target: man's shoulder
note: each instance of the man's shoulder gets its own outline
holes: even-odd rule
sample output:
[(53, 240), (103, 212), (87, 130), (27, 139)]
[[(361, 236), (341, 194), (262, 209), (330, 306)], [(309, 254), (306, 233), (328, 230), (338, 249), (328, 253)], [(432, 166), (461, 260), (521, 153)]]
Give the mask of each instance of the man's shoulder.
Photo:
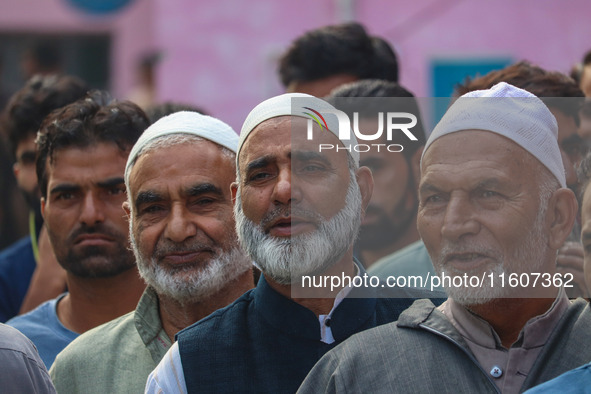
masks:
[(362, 347), (370, 345), (377, 345), (374, 347), (380, 347), (386, 342), (394, 340), (402, 336), (414, 336), (417, 328), (431, 318), (436, 307), (430, 299), (420, 299), (414, 301), (410, 307), (403, 311), (395, 322), (385, 324), (357, 333), (344, 342), (345, 347)]
[(134, 311), (113, 320), (98, 326), (82, 334), (72, 341), (60, 354), (56, 361), (66, 362), (67, 359), (76, 362), (83, 358), (91, 358), (97, 360), (105, 357), (109, 358), (113, 356), (112, 354), (117, 348), (119, 343), (123, 341), (127, 342), (136, 335), (140, 339), (134, 324)]
[(28, 282), (36, 266), (36, 263), (33, 251), (31, 238), (28, 236), (9, 246), (0, 252), (0, 277), (6, 277), (5, 279), (7, 285), (14, 285), (10, 282), (19, 278), (18, 275), (23, 276)]
[(0, 252), (0, 321), (4, 322), (17, 314), (28, 288), (31, 278), (36, 267), (36, 263), (33, 251), (30, 237), (25, 237)]
[(92, 329), (81, 335), (73, 341), (58, 354), (50, 370), (50, 374), (58, 392), (86, 392), (90, 393), (109, 392), (138, 392), (143, 390), (148, 373), (157, 365), (135, 326), (134, 311), (127, 314)]
[[(110, 360), (116, 357), (122, 357), (123, 343), (128, 347), (141, 344), (141, 339), (135, 327), (133, 317), (134, 311), (96, 327), (80, 335), (65, 347), (57, 356), (51, 370), (52, 376), (57, 373), (68, 371), (75, 371), (69, 372), (77, 375), (87, 373), (89, 368), (96, 372), (96, 369), (107, 368)], [(139, 351), (137, 355), (139, 358)]]
[(45, 302), (31, 312), (14, 318), (8, 321), (7, 324), (17, 329), (27, 336), (36, 346), (42, 359), (49, 369), (57, 354), (79, 335), (65, 327), (59, 320), (56, 313), (56, 304), (64, 295), (56, 299)]
[(0, 323), (0, 348), (3, 350), (9, 350), (18, 351), (28, 355), (35, 353), (35, 349), (31, 341), (23, 334), (20, 331), (13, 327)]
[(30, 255), (33, 255), (32, 245), (32, 241), (30, 236), (26, 236), (15, 242), (4, 249), (0, 250), (0, 261), (6, 260), (17, 259), (22, 259), (27, 256), (22, 254), (30, 251)]
[(398, 321), (386, 324), (357, 333), (327, 353), (309, 373), (299, 392), (310, 393), (321, 391), (332, 392), (427, 392), (445, 391), (470, 392), (491, 392), (495, 389), (483, 379), (478, 365), (471, 361), (466, 348), (463, 344), (453, 339), (453, 327), (428, 299), (415, 301), (411, 307), (402, 313)]
[(43, 303), (36, 308), (22, 315), (17, 316), (9, 320), (6, 324), (16, 328), (22, 331), (31, 327), (38, 327), (47, 328), (48, 324), (52, 322), (53, 318), (58, 319), (55, 310), (56, 304), (59, 298), (56, 299), (50, 300)]
[(556, 378), (536, 386), (531, 389), (526, 391), (527, 394), (551, 394), (559, 392), (568, 393), (581, 393), (586, 392), (591, 385), (591, 363), (589, 363), (563, 374)]
[(19, 330), (35, 343), (39, 349), (42, 342), (49, 346), (57, 346), (57, 343), (69, 343), (79, 335), (73, 332), (68, 329), (60, 322), (56, 312), (56, 305), (58, 301), (66, 295), (63, 294), (54, 300), (47, 301), (28, 313), (10, 319), (6, 324), (11, 326)]
[(53, 393), (55, 392), (47, 371), (32, 342), (16, 329), (0, 323), (0, 364), (2, 367), (0, 371), (0, 380), (3, 392), (22, 392)]

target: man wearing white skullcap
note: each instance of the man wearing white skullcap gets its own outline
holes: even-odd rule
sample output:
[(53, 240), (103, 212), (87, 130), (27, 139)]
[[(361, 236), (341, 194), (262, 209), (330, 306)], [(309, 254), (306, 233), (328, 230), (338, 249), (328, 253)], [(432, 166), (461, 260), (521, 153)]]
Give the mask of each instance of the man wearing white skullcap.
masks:
[[(395, 320), (401, 311), (411, 305), (411, 299), (379, 299), (380, 292), (372, 289), (362, 298), (353, 298), (359, 291), (345, 285), (306, 287), (305, 277), (322, 278), (326, 276), (354, 278), (365, 274), (362, 267), (353, 261), (353, 246), (362, 215), (371, 195), (372, 179), (368, 168), (360, 167), (353, 147), (357, 143), (340, 129), (332, 106), (320, 99), (305, 94), (286, 94), (263, 101), (247, 117), (241, 132), (237, 158), (237, 181), (232, 187), (238, 236), (242, 245), (263, 272), (257, 286), (227, 308), (218, 311), (178, 334), (176, 344), (148, 379), (147, 392), (178, 392), (175, 387), (182, 387), (182, 392), (294, 393), (317, 360), (327, 351), (357, 332)], [(320, 143), (338, 147), (327, 152), (319, 151)], [(171, 384), (172, 377), (182, 376), (182, 383)]]
[(104, 393), (109, 392), (143, 392), (147, 378), (174, 341), (177, 332), (232, 302), (254, 285), (251, 261), (239, 246), (235, 232), (230, 187), (235, 178), (235, 158), (238, 136), (228, 125), (217, 119), (192, 112), (178, 112), (162, 118), (146, 129), (132, 149), (125, 169), (125, 182), (128, 193), (124, 207), (130, 222), (129, 234), (140, 275), (148, 285), (135, 311), (81, 336), (59, 355), (51, 371), (52, 380), (60, 392)]
[(565, 186), (564, 171), (556, 139), (557, 123), (546, 106), (537, 97), (504, 82), (487, 90), (475, 91), (461, 97), (450, 107), (430, 136), (422, 157), (419, 196), (418, 228), (449, 299), (437, 308), (428, 300), (417, 301), (401, 315), (397, 323), (385, 325), (353, 337), (342, 346), (327, 354), (308, 375), (299, 392), (438, 392), (517, 393), (550, 379), (591, 359), (591, 312), (583, 299), (570, 303), (562, 287), (573, 279), (556, 273), (556, 252), (570, 232), (577, 209), (575, 195)]

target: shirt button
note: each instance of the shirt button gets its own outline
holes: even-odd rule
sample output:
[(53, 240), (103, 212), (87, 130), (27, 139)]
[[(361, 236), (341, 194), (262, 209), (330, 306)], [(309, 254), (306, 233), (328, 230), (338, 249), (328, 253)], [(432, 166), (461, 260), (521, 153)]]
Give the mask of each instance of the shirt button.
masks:
[(490, 372), (490, 375), (495, 378), (499, 378), (502, 376), (503, 372), (500, 367), (495, 365), (496, 366), (493, 366)]
[(331, 319), (326, 319), (325, 321), (325, 325), (326, 327), (330, 327), (331, 323)]

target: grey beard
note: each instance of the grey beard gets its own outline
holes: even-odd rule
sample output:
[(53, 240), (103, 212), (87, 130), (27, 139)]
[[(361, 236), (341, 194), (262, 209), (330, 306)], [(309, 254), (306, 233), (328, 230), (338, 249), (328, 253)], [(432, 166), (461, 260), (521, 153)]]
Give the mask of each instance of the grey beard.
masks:
[(198, 302), (218, 292), (230, 283), (252, 267), (252, 263), (238, 245), (233, 246), (230, 250), (224, 250), (216, 257), (209, 261), (205, 267), (199, 268), (192, 266), (174, 271), (168, 270), (162, 266), (152, 257), (147, 258), (141, 255), (133, 236), (131, 236), (131, 243), (137, 262), (140, 275), (149, 286), (153, 287), (158, 295), (164, 295), (182, 304)]
[[(499, 275), (505, 274), (505, 281), (511, 273), (543, 272), (544, 257), (547, 237), (543, 232), (543, 223), (546, 209), (542, 206), (531, 231), (527, 233), (522, 243), (511, 255), (504, 256), (483, 246), (471, 244), (466, 249), (475, 252), (485, 252), (490, 256), (494, 256), (496, 263), (488, 269), (484, 282), (480, 287), (444, 287), (448, 296), (458, 303), (466, 306), (473, 305), (481, 305), (498, 298), (504, 298), (515, 296), (519, 288), (511, 289), (505, 282), (505, 287), (501, 287)], [(453, 245), (448, 243), (443, 246), (439, 260), (434, 266), (436, 271), (440, 276), (443, 270), (447, 276), (461, 276), (465, 273), (447, 269), (442, 265), (446, 255), (462, 251), (462, 245)], [(475, 275), (482, 277), (482, 272), (468, 273), (468, 276)], [(494, 287), (492, 286), (489, 276), (492, 272)], [(520, 297), (524, 297), (522, 292)]]
[[(344, 207), (332, 219), (326, 220), (316, 214), (307, 212), (308, 216), (313, 215), (320, 218), (317, 230), (287, 238), (277, 238), (265, 233), (260, 224), (256, 224), (244, 216), (240, 195), (240, 186), (237, 191), (234, 209), (238, 238), (242, 246), (261, 269), (264, 274), (280, 284), (289, 285), (299, 283), (304, 275), (313, 275), (323, 272), (341, 258), (355, 241), (360, 227), (362, 197), (356, 180), (355, 173), (351, 170), (351, 180), (348, 188)], [(292, 213), (300, 212), (296, 206), (290, 206)]]

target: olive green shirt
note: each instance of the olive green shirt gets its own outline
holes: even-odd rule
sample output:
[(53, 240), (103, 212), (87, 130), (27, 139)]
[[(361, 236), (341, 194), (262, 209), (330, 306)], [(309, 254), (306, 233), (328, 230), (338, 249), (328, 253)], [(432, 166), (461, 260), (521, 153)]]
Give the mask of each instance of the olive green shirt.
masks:
[(93, 329), (80, 336), (59, 353), (49, 373), (59, 394), (84, 393), (143, 393), (148, 375), (158, 364), (172, 343), (162, 327), (158, 309), (158, 299), (153, 289), (148, 287), (143, 294), (135, 311)]

